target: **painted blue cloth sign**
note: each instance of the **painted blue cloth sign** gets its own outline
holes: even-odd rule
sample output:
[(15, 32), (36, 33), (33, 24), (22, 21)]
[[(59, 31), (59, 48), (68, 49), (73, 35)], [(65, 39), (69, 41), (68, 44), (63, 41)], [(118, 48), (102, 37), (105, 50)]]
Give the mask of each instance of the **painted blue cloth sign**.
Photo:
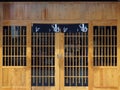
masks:
[(38, 33), (43, 32), (43, 33), (56, 32), (54, 33), (59, 32), (68, 33), (69, 32), (73, 33), (80, 32), (88, 32), (88, 24), (87, 23), (79, 24), (40, 24), (34, 23), (32, 28), (32, 32)]

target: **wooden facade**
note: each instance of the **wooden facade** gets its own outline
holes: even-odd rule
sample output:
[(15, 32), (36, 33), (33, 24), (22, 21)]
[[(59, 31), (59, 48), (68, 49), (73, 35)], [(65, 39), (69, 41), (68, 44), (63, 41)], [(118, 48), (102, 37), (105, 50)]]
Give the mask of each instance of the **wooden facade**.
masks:
[[(120, 56), (120, 3), (116, 2), (5, 2), (1, 2), (0, 5), (0, 60), (0, 90), (120, 90)], [(53, 47), (54, 47), (54, 55), (49, 58), (54, 57), (55, 61), (55, 65), (52, 68), (54, 68), (55, 75), (53, 77), (49, 76), (47, 77), (56, 79), (55, 80), (55, 84), (52, 86), (36, 86), (32, 85), (32, 69), (30, 68), (37, 66), (32, 66), (32, 57), (34, 57), (32, 54), (32, 36), (32, 26), (34, 23), (47, 24), (70, 24), (87, 23), (88, 25), (88, 59), (88, 85), (77, 86), (65, 86), (64, 81), (65, 81), (64, 74), (65, 76), (64, 67), (65, 55), (64, 49), (65, 47), (64, 43), (65, 41), (65, 37), (68, 37), (63, 33), (55, 33), (54, 38), (55, 43)], [(12, 37), (8, 34), (9, 35), (3, 35), (4, 32), (3, 27), (5, 26), (20, 26), (21, 29), (24, 25), (26, 28), (26, 33), (24, 34), (20, 34), (22, 38), (20, 38), (20, 43), (24, 40), (23, 38), (26, 38), (26, 42), (27, 43), (18, 45), (11, 46), (4, 44), (6, 45), (2, 44), (5, 42), (12, 43), (9, 38), (8, 41), (4, 41), (3, 37), (8, 37), (6, 38)], [(106, 36), (99, 35), (97, 36), (94, 32), (94, 27), (98, 25), (97, 29), (99, 30), (99, 26), (103, 26), (103, 28), (109, 25), (112, 29), (114, 25), (117, 29), (116, 34), (112, 35), (112, 34), (107, 36), (107, 34), (105, 34)], [(4, 62), (4, 57), (7, 58), (18, 57), (22, 58), (26, 58), (26, 64), (22, 63), (15, 65), (7, 65), (9, 62), (7, 64), (3, 64)], [(10, 49), (7, 51), (4, 51), (4, 49), (7, 50), (7, 48), (13, 48), (11, 47), (15, 47), (26, 48), (19, 54), (21, 55), (16, 55), (15, 52), (12, 56), (11, 54), (6, 55), (7, 52), (13, 53), (9, 51)], [(105, 44), (109, 40), (110, 45), (99, 45), (97, 46), (94, 41), (94, 37), (95, 38), (103, 37), (105, 38), (102, 38), (107, 40), (105, 42), (104, 40)], [(98, 49), (98, 53), (104, 52), (105, 53), (111, 53), (115, 52), (117, 53), (113, 55), (111, 54), (108, 56), (105, 55), (101, 56), (94, 54), (96, 46)], [(99, 47), (105, 48), (109, 48), (109, 50), (107, 51), (99, 51)], [(100, 60), (100, 58), (106, 58), (109, 57), (109, 60), (105, 59), (106, 61), (101, 62), (95, 60)], [(113, 41), (117, 39), (116, 44), (112, 45), (112, 42)], [(111, 48), (116, 48), (115, 51), (111, 51)], [(114, 38), (115, 37), (116, 38), (112, 40), (105, 37)], [(39, 34), (38, 36), (34, 36), (39, 39)], [(51, 48), (49, 45), (46, 47)], [(72, 38), (75, 35), (71, 35)], [(98, 43), (100, 42), (99, 39), (98, 39)], [(47, 68), (51, 68), (51, 67), (48, 66)], [(98, 57), (97, 59), (93, 58)], [(25, 50), (25, 54), (23, 54)], [(78, 58), (81, 56), (77, 56)], [(111, 30), (110, 33), (112, 32)]]

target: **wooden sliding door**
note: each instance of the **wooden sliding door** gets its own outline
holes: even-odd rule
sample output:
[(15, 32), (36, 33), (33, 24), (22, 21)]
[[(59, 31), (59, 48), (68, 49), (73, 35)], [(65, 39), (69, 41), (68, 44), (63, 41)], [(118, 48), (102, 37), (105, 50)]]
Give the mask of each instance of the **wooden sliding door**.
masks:
[(93, 59), (92, 63), (89, 64), (92, 64), (92, 73), (93, 73), (91, 78), (92, 78), (90, 82), (92, 82), (92, 90), (118, 90), (119, 86), (118, 88), (118, 79), (119, 79), (118, 77), (119, 73), (118, 75), (119, 66), (117, 65), (119, 65), (118, 61), (119, 63), (118, 57), (119, 57), (118, 53), (119, 54), (117, 50), (118, 50), (118, 42), (119, 36), (117, 35), (119, 31), (118, 32), (117, 26), (117, 22), (115, 21), (108, 21), (104, 22), (96, 21), (92, 23), (92, 32), (91, 30), (93, 37), (92, 35), (93, 41), (93, 46), (92, 44), (93, 50)]
[(31, 66), (32, 74), (32, 90), (40, 89), (43, 90), (48, 90), (46, 89), (53, 90), (75, 90), (73, 89), (80, 90), (84, 90), (88, 89), (88, 24), (41, 24), (37, 23), (39, 24), (33, 24), (31, 37), (32, 45), (31, 50), (32, 48), (32, 68)]
[(69, 33), (64, 33), (64, 54), (63, 63), (62, 67), (63, 65), (63, 71), (65, 72), (60, 73), (62, 82), (64, 82), (64, 84), (61, 84), (60, 88), (61, 87), (62, 87), (61, 90), (84, 90), (88, 89), (88, 31), (86, 32), (82, 32), (83, 31), (79, 32), (75, 32), (73, 33), (67, 32)]
[(31, 53), (29, 51), (29, 47), (27, 47), (29, 39), (27, 37), (28, 33), (29, 35), (28, 25), (26, 23), (20, 22), (4, 22), (3, 25), (2, 30), (0, 32), (1, 43), (0, 44), (1, 48), (0, 52), (1, 62), (1, 73), (0, 71), (1, 77), (1, 88), (0, 90), (30, 90), (30, 76), (29, 61), (30, 61), (27, 56)]
[(32, 54), (31, 59), (31, 80), (32, 90), (59, 90), (59, 60), (57, 57), (57, 56), (59, 53), (59, 34), (54, 32), (49, 32), (49, 30), (47, 29), (43, 29), (49, 26), (47, 25), (40, 25), (40, 26), (39, 28), (39, 24), (35, 26), (34, 25), (32, 26), (31, 39), (32, 43), (31, 41), (31, 53), (32, 51), (31, 56)]

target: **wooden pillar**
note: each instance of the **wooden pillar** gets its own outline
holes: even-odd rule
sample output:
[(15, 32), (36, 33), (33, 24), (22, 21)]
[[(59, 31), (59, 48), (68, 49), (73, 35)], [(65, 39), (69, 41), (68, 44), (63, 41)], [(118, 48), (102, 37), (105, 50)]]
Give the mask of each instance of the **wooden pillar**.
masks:
[(93, 81), (94, 83), (93, 74), (93, 27), (92, 22), (89, 22), (88, 36), (88, 90), (93, 90)]
[(1, 2), (0, 5), (0, 90), (1, 90), (2, 84), (2, 33), (3, 35), (2, 31), (2, 27), (3, 15), (3, 6)]
[(59, 33), (59, 55), (58, 53), (59, 57), (59, 65), (60, 73), (59, 76), (60, 74), (59, 81), (59, 90), (64, 90), (64, 33)]
[(119, 89), (117, 90), (120, 90), (120, 84), (119, 86), (120, 82), (120, 3), (118, 3), (117, 6), (117, 59), (118, 63), (117, 61), (118, 71), (118, 75), (119, 73), (118, 80), (118, 87)]
[(55, 90), (59, 89), (59, 62), (60, 62), (58, 57), (59, 51), (59, 33), (55, 33), (55, 83), (56, 89)]
[(27, 59), (26, 72), (26, 83), (27, 81), (26, 86), (27, 90), (31, 90), (31, 25), (32, 24), (28, 23), (27, 28)]

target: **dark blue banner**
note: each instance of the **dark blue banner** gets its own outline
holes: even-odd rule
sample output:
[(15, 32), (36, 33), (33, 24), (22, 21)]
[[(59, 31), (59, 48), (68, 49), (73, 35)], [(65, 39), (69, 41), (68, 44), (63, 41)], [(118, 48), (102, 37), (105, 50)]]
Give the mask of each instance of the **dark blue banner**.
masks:
[(39, 33), (43, 33), (41, 32), (45, 33), (56, 32), (54, 33), (61, 32), (65, 33), (72, 32), (70, 33), (83, 32), (88, 32), (88, 24), (86, 23), (82, 23), (84, 24), (33, 24), (32, 31), (32, 32)]

